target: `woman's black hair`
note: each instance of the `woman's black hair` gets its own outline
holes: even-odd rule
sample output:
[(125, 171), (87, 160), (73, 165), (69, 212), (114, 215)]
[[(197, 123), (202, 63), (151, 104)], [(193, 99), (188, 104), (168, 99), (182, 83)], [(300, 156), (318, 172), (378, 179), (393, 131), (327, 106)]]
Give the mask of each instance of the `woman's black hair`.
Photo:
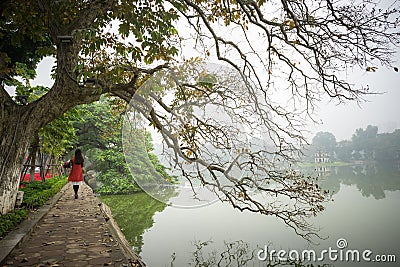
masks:
[(78, 165), (81, 164), (83, 166), (84, 159), (83, 158), (82, 153), (80, 149), (76, 149), (75, 152), (75, 161), (74, 163)]

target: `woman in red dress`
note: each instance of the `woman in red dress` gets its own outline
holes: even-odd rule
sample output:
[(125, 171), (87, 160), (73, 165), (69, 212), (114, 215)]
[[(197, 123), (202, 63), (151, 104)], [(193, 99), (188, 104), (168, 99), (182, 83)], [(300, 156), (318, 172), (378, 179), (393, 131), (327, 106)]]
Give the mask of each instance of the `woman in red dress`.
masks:
[(75, 195), (75, 199), (79, 198), (78, 197), (78, 193), (79, 187), (82, 183), (83, 179), (83, 174), (82, 169), (84, 164), (84, 160), (80, 149), (76, 149), (75, 153), (75, 157), (70, 161), (71, 169), (70, 176), (69, 174), (68, 181), (73, 184), (73, 188)]

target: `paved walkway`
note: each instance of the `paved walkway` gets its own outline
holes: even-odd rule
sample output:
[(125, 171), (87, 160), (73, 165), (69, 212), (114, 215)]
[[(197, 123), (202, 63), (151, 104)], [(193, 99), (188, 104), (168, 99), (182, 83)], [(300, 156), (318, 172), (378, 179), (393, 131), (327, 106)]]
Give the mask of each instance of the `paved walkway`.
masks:
[(6, 259), (3, 266), (51, 266), (55, 267), (60, 266), (142, 266), (135, 259), (130, 259), (112, 227), (110, 227), (109, 219), (102, 210), (100, 202), (87, 185), (81, 186), (79, 190), (79, 198), (74, 200), (72, 186), (67, 185), (62, 189), (63, 193), (61, 197), (37, 225), (36, 229), (32, 232), (31, 236), (24, 240)]

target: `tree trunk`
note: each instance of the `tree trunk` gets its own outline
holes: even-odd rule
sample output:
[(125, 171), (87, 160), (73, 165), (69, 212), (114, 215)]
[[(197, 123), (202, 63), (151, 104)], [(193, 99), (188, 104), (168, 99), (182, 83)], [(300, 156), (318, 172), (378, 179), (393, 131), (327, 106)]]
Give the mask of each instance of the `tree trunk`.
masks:
[[(25, 106), (17, 105), (5, 89), (1, 77), (4, 65), (0, 56), (0, 214), (3, 214), (13, 209), (19, 182), (19, 174), (21, 173), (24, 156), (27, 146), (34, 133), (38, 132), (40, 128), (63, 114), (71, 108), (80, 104), (90, 103), (98, 100), (101, 95), (107, 92), (112, 93), (113, 90), (123, 92), (127, 88), (131, 88), (133, 83), (129, 83), (125, 85), (117, 85), (112, 88), (108, 88), (104, 91), (99, 87), (82, 87), (78, 85), (77, 76), (74, 70), (77, 65), (81, 48), (81, 44), (82, 40), (74, 38), (73, 42), (62, 42), (57, 36), (69, 35), (77, 29), (86, 29), (95, 21), (98, 16), (102, 16), (104, 12), (111, 9), (114, 5), (116, 1), (96, 1), (96, 7), (88, 9), (75, 23), (71, 24), (69, 28), (63, 27), (56, 23), (50, 25), (49, 33), (57, 49), (56, 57), (57, 59), (56, 80), (51, 90), (38, 100), (29, 103)], [(2, 10), (5, 5), (0, 5), (0, 10)], [(55, 19), (50, 22), (58, 21)], [(43, 4), (43, 8), (47, 7)]]
[[(81, 40), (76, 39), (71, 43), (66, 42), (64, 43), (57, 38), (58, 35), (67, 35), (75, 29), (67, 30), (63, 28), (58, 28), (53, 25), (54, 29), (53, 40), (57, 48), (57, 60), (56, 79), (54, 84), (50, 91), (40, 98), (24, 106), (17, 105), (5, 89), (0, 79), (0, 176), (0, 214), (3, 214), (13, 209), (19, 182), (19, 174), (21, 174), (23, 157), (30, 139), (45, 125), (63, 114), (71, 108), (80, 104), (84, 104), (91, 103), (98, 100), (102, 94), (119, 92), (120, 94), (129, 88), (133, 88), (135, 83), (134, 80), (126, 84), (118, 84), (111, 87), (103, 88), (97, 86), (93, 87), (79, 86), (76, 75), (73, 70), (77, 66), (81, 45)], [(82, 17), (80, 24), (75, 25), (78, 29), (83, 28), (87, 28), (96, 18), (97, 13), (92, 10), (86, 16)], [(112, 6), (113, 1), (99, 1), (100, 5)], [(97, 11), (101, 12), (101, 8)]]
[(74, 106), (85, 103), (90, 103), (99, 99), (101, 92), (94, 93), (90, 90), (77, 90), (77, 85), (71, 83), (68, 78), (64, 78), (64, 82), (52, 88), (50, 92), (40, 99), (25, 106), (17, 105), (5, 92), (4, 88), (0, 88), (0, 126), (0, 167), (0, 214), (3, 214), (13, 209), (15, 202), (18, 189), (20, 174), (22, 169), (24, 156), (28, 143), (35, 133), (42, 127), (64, 113), (69, 109)]
[(31, 144), (30, 149), (31, 160), (30, 165), (30, 182), (33, 182), (34, 180), (35, 171), (37, 158), (38, 151), (39, 145), (39, 137), (38, 133), (36, 133), (33, 141)]
[(18, 106), (14, 104), (6, 110), (3, 105), (1, 112), (0, 121), (1, 126), (0, 131), (1, 136), (0, 143), (0, 201), (0, 214), (3, 214), (13, 209), (14, 207), (19, 184), (19, 178), (23, 165), (24, 154), (31, 135), (31, 128), (27, 122), (28, 116), (25, 115), (28, 113), (26, 107)]

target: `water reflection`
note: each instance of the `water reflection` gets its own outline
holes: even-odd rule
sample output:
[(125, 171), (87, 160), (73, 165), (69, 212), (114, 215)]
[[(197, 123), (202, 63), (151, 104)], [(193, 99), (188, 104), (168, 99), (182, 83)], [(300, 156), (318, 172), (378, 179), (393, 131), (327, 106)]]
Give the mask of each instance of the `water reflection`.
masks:
[[(134, 193), (136, 194), (124, 195), (120, 195), (102, 196), (101, 199), (105, 203), (111, 208), (113, 217), (114, 217), (125, 236), (127, 240), (133, 247), (136, 253), (141, 254), (143, 243), (143, 235), (147, 229), (149, 229), (154, 225), (153, 217), (155, 213), (163, 211), (167, 205), (154, 199), (145, 193)], [(172, 190), (169, 195), (175, 195)]]
[[(228, 266), (290, 266), (289, 263), (272, 262), (267, 264), (256, 259), (255, 249), (269, 243), (273, 249), (296, 249), (300, 251), (310, 248), (320, 251), (329, 247), (334, 247), (338, 238), (344, 238), (348, 241), (349, 249), (370, 249), (376, 253), (390, 253), (398, 255), (400, 218), (396, 212), (400, 198), (400, 173), (396, 166), (388, 164), (371, 164), (343, 167), (332, 167), (320, 176), (321, 187), (334, 192), (336, 201), (328, 203), (326, 211), (314, 219), (314, 223), (323, 230), (320, 235), (330, 237), (321, 241), (319, 246), (311, 246), (273, 217), (247, 213), (241, 213), (222, 203), (218, 203), (199, 209), (180, 209), (166, 206), (143, 193), (131, 195), (105, 197), (105, 202), (111, 207), (113, 214), (128, 240), (149, 266), (189, 266)], [(336, 263), (335, 266), (352, 266), (356, 263)], [(191, 240), (201, 240), (204, 242), (192, 244)], [(308, 266), (297, 262), (294, 266)], [(357, 266), (365, 266), (363, 261)], [(384, 266), (397, 266), (388, 263)], [(212, 239), (214, 242), (203, 241)]]
[[(393, 191), (400, 190), (400, 170), (396, 164), (388, 163), (390, 164), (378, 163), (372, 163), (367, 165), (359, 165), (335, 167), (324, 166), (316, 167), (312, 170), (320, 177), (320, 186), (323, 188), (328, 190), (334, 194), (338, 193), (340, 189), (340, 184), (349, 185), (356, 185), (357, 189), (361, 192), (362, 196), (367, 197), (373, 196), (376, 200), (386, 198), (385, 191)], [(308, 174), (311, 170), (307, 170)]]
[[(260, 248), (254, 248), (248, 243), (242, 240), (229, 242), (224, 240), (224, 246), (217, 251), (216, 249), (211, 249), (213, 241), (209, 240), (210, 241), (198, 241), (194, 242), (194, 250), (190, 261), (189, 266), (200, 267), (209, 266), (228, 267), (257, 266), (264, 266), (268, 267), (277, 266), (295, 266), (299, 267), (308, 266), (314, 266), (309, 263), (303, 263), (302, 261), (288, 258), (283, 260), (274, 255), (273, 257), (267, 257), (260, 261), (259, 254)], [(176, 259), (180, 255), (174, 254), (171, 256), (172, 260), (170, 266), (179, 266), (174, 264)], [(269, 256), (272, 250), (266, 245), (264, 253)], [(317, 266), (329, 266), (331, 265), (321, 263)]]

